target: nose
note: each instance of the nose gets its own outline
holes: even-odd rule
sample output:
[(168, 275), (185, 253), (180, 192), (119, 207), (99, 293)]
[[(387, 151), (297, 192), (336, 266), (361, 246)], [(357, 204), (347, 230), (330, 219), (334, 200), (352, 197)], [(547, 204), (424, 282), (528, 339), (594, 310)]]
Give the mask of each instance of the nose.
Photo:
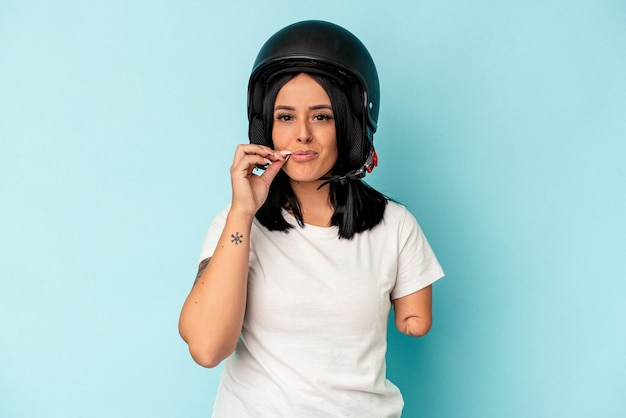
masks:
[(308, 121), (304, 121), (300, 123), (297, 141), (302, 143), (307, 144), (312, 141), (312, 133), (308, 123)]

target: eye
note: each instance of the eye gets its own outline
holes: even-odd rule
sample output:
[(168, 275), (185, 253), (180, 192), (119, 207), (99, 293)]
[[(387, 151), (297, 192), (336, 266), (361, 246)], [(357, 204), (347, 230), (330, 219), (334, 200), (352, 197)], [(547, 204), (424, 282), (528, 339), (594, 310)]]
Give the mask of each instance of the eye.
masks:
[(332, 119), (332, 115), (324, 113), (323, 114), (319, 114), (315, 115), (313, 119), (317, 121), (323, 121)]
[(275, 115), (276, 120), (286, 121), (290, 121), (292, 120), (292, 116), (288, 114), (284, 113), (279, 113)]

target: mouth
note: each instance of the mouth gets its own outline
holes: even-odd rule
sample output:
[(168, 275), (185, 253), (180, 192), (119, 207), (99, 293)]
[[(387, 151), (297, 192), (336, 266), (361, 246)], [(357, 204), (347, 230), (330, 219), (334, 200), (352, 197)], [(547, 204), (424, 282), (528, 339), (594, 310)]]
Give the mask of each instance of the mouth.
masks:
[(290, 160), (293, 160), (298, 162), (302, 162), (309, 161), (318, 157), (318, 152), (311, 150), (300, 150), (298, 151), (293, 151), (290, 157)]

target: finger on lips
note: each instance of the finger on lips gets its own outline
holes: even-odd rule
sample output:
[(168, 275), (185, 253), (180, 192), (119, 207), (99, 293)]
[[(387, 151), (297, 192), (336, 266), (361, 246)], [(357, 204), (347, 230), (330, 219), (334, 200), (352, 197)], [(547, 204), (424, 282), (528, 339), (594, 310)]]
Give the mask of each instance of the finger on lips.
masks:
[(240, 163), (245, 161), (248, 165), (254, 165), (264, 169), (266, 168), (275, 161), (286, 161), (292, 153), (292, 151), (286, 150), (274, 150), (264, 146), (242, 144), (238, 146), (239, 153), (241, 152), (239, 159)]
[(267, 156), (270, 157), (275, 157), (272, 159), (280, 161), (287, 160), (288, 156), (292, 154), (292, 152), (288, 150), (282, 150), (278, 151), (269, 149), (267, 151)]

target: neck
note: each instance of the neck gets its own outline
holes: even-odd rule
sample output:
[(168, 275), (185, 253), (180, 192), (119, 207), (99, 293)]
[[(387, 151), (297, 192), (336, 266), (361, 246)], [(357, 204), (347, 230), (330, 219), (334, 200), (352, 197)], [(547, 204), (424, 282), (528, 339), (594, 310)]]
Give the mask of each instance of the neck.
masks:
[(300, 203), (303, 219), (305, 223), (316, 226), (329, 226), (334, 209), (330, 201), (330, 187), (327, 185), (318, 190), (318, 188), (322, 181), (308, 182), (303, 183), (292, 181), (291, 184), (293, 190)]

